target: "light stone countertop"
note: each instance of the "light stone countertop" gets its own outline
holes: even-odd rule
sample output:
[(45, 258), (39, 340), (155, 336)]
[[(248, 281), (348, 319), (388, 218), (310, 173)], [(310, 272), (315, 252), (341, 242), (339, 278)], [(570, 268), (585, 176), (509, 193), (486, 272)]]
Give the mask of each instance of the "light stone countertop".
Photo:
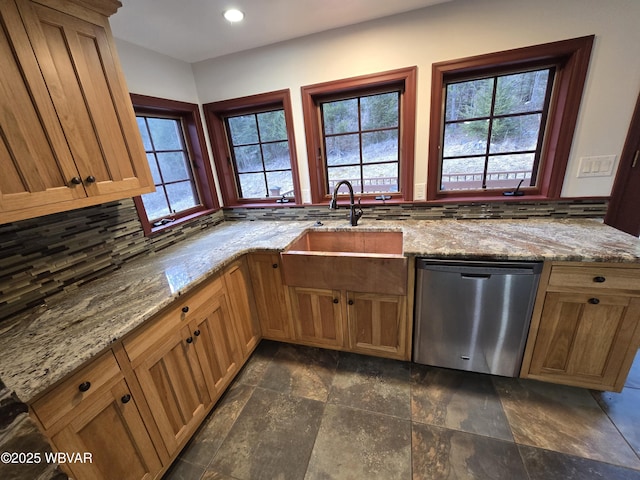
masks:
[[(195, 287), (245, 253), (259, 251), (281, 251), (307, 229), (348, 230), (353, 228), (345, 221), (327, 221), (324, 226), (316, 227), (313, 221), (240, 221), (226, 222), (199, 233), (158, 253), (131, 261), (118, 270), (73, 291), (53, 297), (44, 305), (0, 323), (0, 379), (24, 401), (28, 402), (157, 313), (177, 298)], [(405, 255), (438, 258), (476, 258), (502, 260), (554, 260), (640, 263), (640, 240), (605, 225), (597, 220), (491, 220), (375, 221), (364, 217), (356, 228), (363, 230), (403, 230)]]

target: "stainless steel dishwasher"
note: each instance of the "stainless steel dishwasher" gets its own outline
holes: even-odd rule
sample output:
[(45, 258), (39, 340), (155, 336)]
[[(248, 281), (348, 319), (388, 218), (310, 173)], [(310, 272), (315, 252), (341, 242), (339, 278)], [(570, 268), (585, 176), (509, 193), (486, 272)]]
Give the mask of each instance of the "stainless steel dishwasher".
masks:
[(542, 262), (499, 262), (440, 260), (418, 258), (416, 264), (416, 301), (413, 360), (417, 363), (512, 377), (519, 374), (540, 274), (542, 267)]

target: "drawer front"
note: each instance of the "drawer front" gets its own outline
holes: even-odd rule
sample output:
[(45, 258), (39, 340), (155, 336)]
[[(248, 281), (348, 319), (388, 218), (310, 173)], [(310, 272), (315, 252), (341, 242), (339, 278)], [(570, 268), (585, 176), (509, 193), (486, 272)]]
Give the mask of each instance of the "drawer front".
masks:
[(100, 392), (101, 387), (122, 375), (115, 357), (110, 350), (70, 377), (32, 405), (33, 410), (44, 427), (48, 429), (83, 401), (95, 398), (96, 394)]
[(579, 266), (571, 266), (553, 265), (549, 282), (549, 286), (556, 287), (573, 287), (595, 289), (618, 290), (638, 290), (640, 293), (640, 269), (634, 268), (619, 268), (599, 265)]
[(177, 328), (181, 328), (193, 319), (202, 305), (223, 288), (222, 278), (217, 278), (194, 292), (179, 298), (166, 310), (158, 315), (130, 337), (123, 340), (124, 348), (132, 364), (138, 359), (153, 345), (164, 338)]

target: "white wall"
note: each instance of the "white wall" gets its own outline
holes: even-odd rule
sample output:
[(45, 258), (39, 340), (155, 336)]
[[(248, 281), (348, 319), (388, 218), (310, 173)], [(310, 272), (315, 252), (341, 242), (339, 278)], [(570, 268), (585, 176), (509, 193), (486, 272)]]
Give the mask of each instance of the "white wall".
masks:
[(191, 64), (146, 49), (120, 39), (116, 39), (116, 46), (129, 91), (133, 93), (192, 103), (200, 103), (198, 96)]
[[(192, 68), (199, 101), (203, 103), (287, 88), (291, 89), (297, 150), (304, 200), (309, 200), (309, 184), (300, 90), (304, 85), (409, 66), (418, 65), (418, 94), (415, 184), (424, 184), (426, 180), (431, 78), (431, 65), (435, 62), (594, 34), (596, 38), (572, 150), (563, 189), (563, 196), (608, 196), (615, 177), (583, 179), (576, 178), (579, 157), (586, 156), (620, 154), (640, 87), (640, 64), (637, 53), (640, 49), (640, 31), (636, 24), (640, 14), (640, 0), (455, 0), (421, 10), (194, 64)], [(128, 47), (129, 62), (123, 61), (126, 79), (134, 78), (133, 87), (153, 89), (163, 64), (157, 69), (149, 67), (134, 56), (145, 53)], [(180, 80), (173, 74), (163, 86), (165, 91), (171, 90), (171, 82)], [(176, 95), (184, 87), (175, 83)]]

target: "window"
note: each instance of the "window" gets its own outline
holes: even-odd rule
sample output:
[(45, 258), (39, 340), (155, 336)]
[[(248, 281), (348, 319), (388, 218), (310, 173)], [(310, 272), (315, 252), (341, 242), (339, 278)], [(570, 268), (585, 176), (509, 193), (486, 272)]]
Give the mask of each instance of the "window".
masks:
[(301, 199), (297, 170), (290, 101), (288, 90), (273, 92), (203, 105), (214, 151), (214, 158), (219, 174), (224, 201), (227, 206), (300, 203)]
[(560, 195), (589, 59), (593, 37), (581, 38), (436, 64), (433, 68), (432, 99), (428, 188), (428, 199), (465, 199), (512, 196), (517, 190), (517, 196), (552, 198)]
[(197, 105), (138, 95), (131, 95), (141, 136), (156, 188), (155, 192), (145, 194), (134, 199), (146, 235), (168, 227), (209, 212), (218, 207), (213, 188), (213, 176), (204, 145), (203, 133)]
[(334, 186), (342, 179), (350, 180), (355, 190), (360, 193), (389, 193), (398, 191), (399, 169), (399, 119), (400, 91), (354, 97), (343, 100), (320, 102), (320, 107), (322, 114), (322, 132), (326, 162), (326, 175), (329, 191), (333, 191)]
[[(321, 203), (328, 200), (336, 184), (343, 180), (350, 180), (355, 192), (361, 195), (364, 201), (375, 201), (376, 197), (392, 200), (411, 200), (413, 193), (413, 171), (415, 128), (415, 93), (416, 67), (304, 87), (302, 92), (311, 184), (312, 203)], [(339, 192), (346, 193), (346, 188), (342, 187)]]

